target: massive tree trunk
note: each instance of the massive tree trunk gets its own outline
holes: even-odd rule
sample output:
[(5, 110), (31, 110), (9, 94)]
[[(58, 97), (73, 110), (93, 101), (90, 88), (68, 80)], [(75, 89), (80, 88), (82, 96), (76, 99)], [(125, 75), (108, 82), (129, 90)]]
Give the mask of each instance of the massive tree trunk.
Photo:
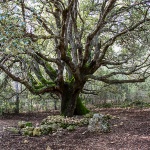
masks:
[(72, 87), (74, 86), (67, 84), (64, 86), (63, 93), (61, 95), (61, 114), (68, 117), (72, 117), (74, 115), (83, 115), (89, 112), (89, 110), (83, 105), (82, 100), (83, 99), (79, 98), (79, 95), (81, 91), (81, 89), (76, 89)]

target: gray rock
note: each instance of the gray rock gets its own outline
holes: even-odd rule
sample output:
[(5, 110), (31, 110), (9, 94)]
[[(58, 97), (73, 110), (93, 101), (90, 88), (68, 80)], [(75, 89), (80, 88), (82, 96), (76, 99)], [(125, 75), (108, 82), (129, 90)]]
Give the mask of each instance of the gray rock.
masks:
[(110, 130), (109, 124), (108, 121), (109, 119), (103, 115), (101, 114), (94, 114), (93, 116), (89, 121), (88, 130), (91, 132), (109, 132)]

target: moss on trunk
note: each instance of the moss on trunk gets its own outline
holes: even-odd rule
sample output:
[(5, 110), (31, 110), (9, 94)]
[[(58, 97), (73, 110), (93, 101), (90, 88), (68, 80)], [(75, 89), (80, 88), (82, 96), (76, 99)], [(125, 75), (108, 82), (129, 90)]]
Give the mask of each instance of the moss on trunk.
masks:
[(90, 112), (84, 105), (82, 102), (82, 98), (78, 97), (77, 99), (76, 106), (74, 113), (74, 115), (84, 115)]

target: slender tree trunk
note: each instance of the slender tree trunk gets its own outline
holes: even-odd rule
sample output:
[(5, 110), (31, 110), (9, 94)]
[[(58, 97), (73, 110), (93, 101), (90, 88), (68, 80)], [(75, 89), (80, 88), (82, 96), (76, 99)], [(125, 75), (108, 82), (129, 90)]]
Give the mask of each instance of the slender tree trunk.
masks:
[(16, 99), (15, 104), (16, 105), (15, 110), (15, 114), (19, 114), (19, 102), (20, 104), (19, 95), (19, 86), (18, 82), (15, 82), (16, 95)]
[(16, 94), (16, 99), (15, 106), (16, 104), (15, 110), (15, 114), (19, 114), (19, 94)]
[(57, 110), (57, 100), (55, 98), (53, 102), (54, 102), (54, 110)]
[(83, 115), (89, 112), (87, 108), (86, 110), (86, 108), (82, 103), (81, 98), (79, 98), (79, 95), (81, 90), (79, 89), (74, 89), (73, 86), (72, 86), (68, 84), (67, 83), (64, 87), (63, 92), (61, 96), (61, 114), (68, 117), (72, 117), (74, 115)]

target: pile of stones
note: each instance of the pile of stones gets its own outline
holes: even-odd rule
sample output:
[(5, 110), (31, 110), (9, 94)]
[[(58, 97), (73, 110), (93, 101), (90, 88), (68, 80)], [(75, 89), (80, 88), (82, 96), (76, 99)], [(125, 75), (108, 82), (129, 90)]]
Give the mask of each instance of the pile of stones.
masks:
[(41, 124), (37, 124), (35, 127), (31, 122), (21, 121), (18, 122), (18, 126), (16, 128), (14, 127), (9, 127), (7, 130), (15, 134), (20, 134), (26, 136), (36, 136), (47, 135), (55, 133), (59, 131), (67, 130), (68, 131), (72, 131), (79, 127), (88, 125), (88, 131), (93, 132), (97, 131), (104, 132), (108, 132), (110, 131), (109, 120), (110, 119), (109, 115), (95, 114), (88, 114), (83, 117), (76, 116), (74, 117), (69, 117), (69, 118), (58, 115), (54, 116), (49, 116), (46, 118), (42, 120)]
[(48, 116), (47, 118), (43, 119), (40, 125), (33, 126), (33, 124), (31, 122), (21, 121), (18, 122), (18, 126), (15, 128), (16, 127), (11, 127), (7, 128), (7, 130), (15, 134), (20, 134), (26, 136), (35, 136), (46, 135), (51, 134), (58, 131), (65, 130), (72, 131), (81, 126), (88, 125), (88, 121), (89, 121), (88, 117), (81, 118), (77, 117), (71, 117), (69, 118), (58, 115), (56, 116)]

